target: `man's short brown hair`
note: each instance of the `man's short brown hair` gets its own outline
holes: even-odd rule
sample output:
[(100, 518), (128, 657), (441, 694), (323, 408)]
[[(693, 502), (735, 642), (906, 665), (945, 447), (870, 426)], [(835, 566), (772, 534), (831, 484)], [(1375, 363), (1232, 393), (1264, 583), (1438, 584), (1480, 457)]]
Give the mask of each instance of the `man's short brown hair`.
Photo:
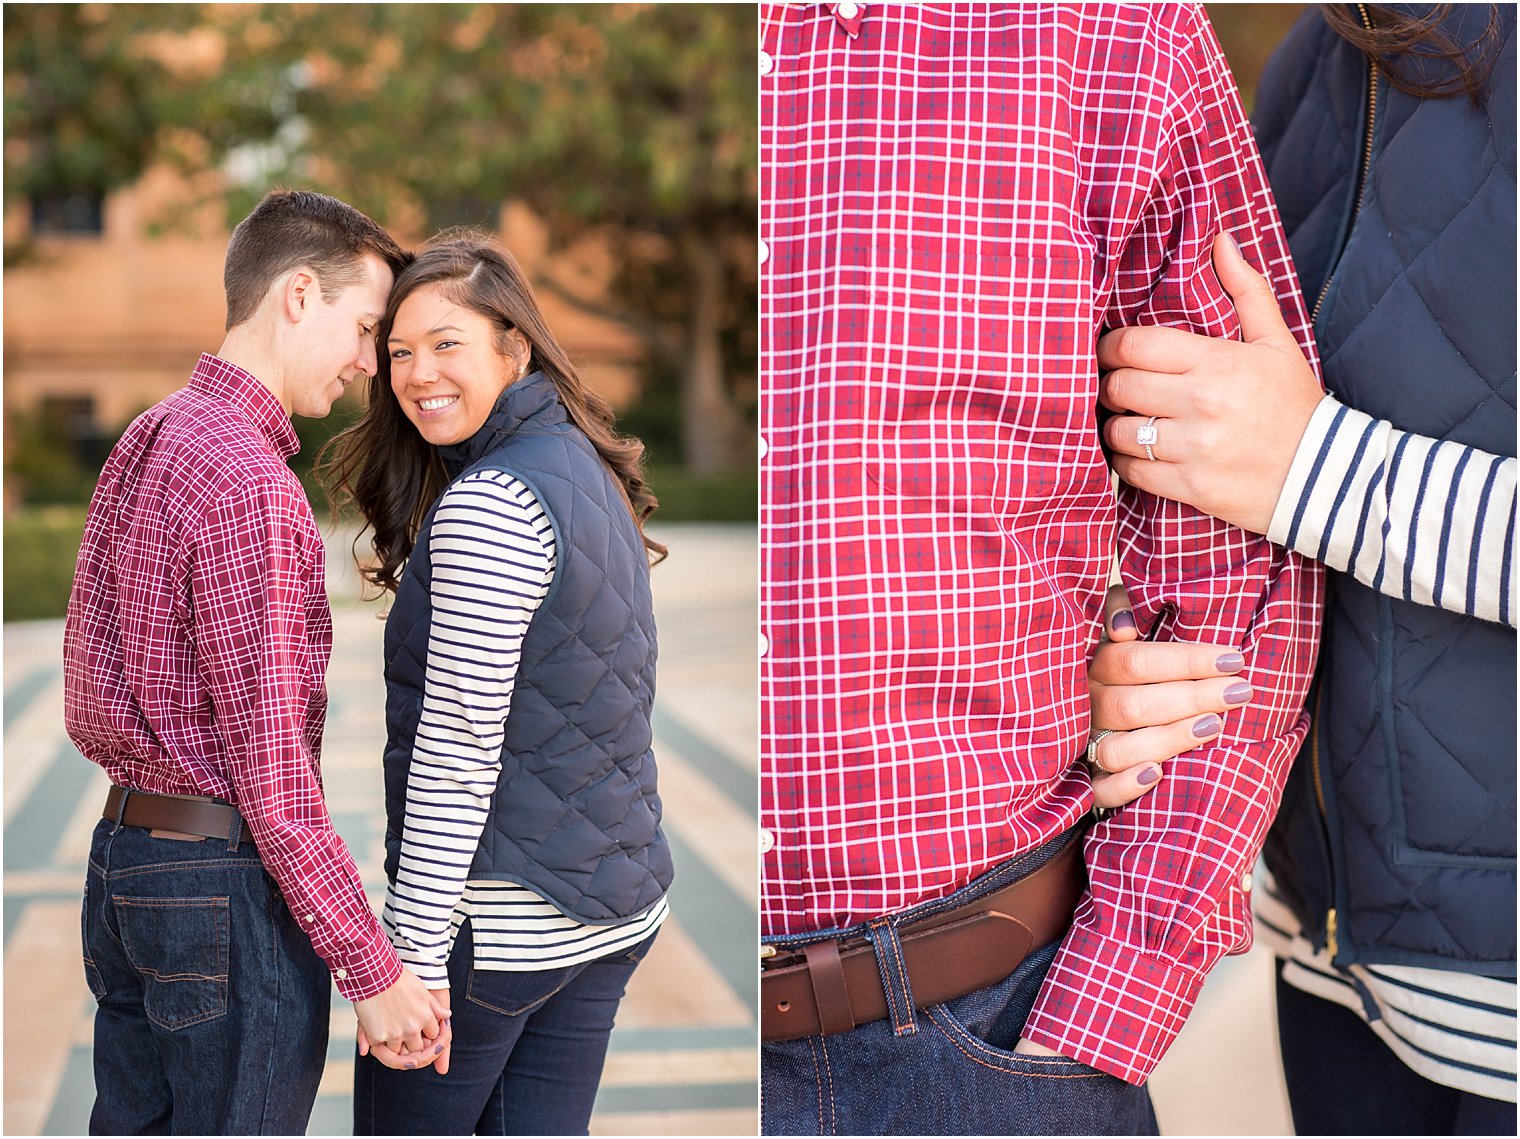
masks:
[(228, 330), (252, 318), (272, 282), (282, 274), (303, 265), (315, 273), (325, 302), (330, 303), (343, 291), (363, 281), (361, 258), (366, 252), (378, 256), (397, 275), (411, 259), (381, 226), (359, 211), (335, 198), (311, 191), (272, 190), (234, 230), (227, 252), (224, 270)]

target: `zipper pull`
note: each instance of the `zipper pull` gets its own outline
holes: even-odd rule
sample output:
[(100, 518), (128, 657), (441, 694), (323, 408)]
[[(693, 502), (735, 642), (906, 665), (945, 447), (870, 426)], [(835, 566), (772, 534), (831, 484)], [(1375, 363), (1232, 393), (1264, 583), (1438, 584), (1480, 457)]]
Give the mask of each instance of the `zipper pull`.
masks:
[(1333, 961), (1338, 952), (1337, 931), (1337, 914), (1336, 909), (1332, 907), (1328, 911), (1326, 928), (1327, 932), (1327, 949), (1332, 960)]

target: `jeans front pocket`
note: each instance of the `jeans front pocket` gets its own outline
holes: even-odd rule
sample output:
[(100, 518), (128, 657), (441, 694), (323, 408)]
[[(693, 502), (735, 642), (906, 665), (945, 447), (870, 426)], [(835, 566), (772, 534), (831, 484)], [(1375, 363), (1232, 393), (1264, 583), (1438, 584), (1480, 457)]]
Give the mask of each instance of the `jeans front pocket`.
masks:
[(223, 1016), (227, 1010), (230, 928), (228, 896), (173, 898), (115, 895), (111, 896), (124, 950), (130, 963), (144, 977), (146, 1016), (165, 1030), (174, 1031)]
[(561, 968), (527, 972), (481, 970), (471, 966), (467, 983), (466, 1000), (504, 1016), (519, 1016), (536, 1010), (566, 986), (586, 966), (576, 965)]

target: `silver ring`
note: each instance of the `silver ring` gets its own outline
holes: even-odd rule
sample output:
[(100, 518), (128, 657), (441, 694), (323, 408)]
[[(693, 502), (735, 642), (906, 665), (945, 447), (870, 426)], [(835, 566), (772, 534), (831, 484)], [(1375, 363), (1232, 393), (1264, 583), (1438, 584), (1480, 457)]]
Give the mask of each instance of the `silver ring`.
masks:
[(1113, 774), (1099, 762), (1097, 758), (1099, 743), (1107, 736), (1115, 733), (1117, 729), (1099, 729), (1091, 735), (1086, 750), (1086, 761), (1091, 773), (1096, 771), (1108, 774)]
[(1159, 433), (1156, 424), (1158, 416), (1150, 416), (1145, 424), (1137, 427), (1136, 443), (1143, 446), (1148, 460), (1155, 461), (1156, 458), (1151, 446), (1159, 441)]

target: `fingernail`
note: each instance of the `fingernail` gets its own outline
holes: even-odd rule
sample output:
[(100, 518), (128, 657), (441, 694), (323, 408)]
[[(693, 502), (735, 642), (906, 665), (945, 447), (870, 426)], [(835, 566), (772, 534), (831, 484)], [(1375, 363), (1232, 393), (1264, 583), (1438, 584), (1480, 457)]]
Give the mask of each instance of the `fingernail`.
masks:
[(1119, 611), (1112, 616), (1110, 624), (1114, 631), (1136, 629), (1136, 623), (1132, 611), (1127, 609)]
[(1223, 723), (1216, 714), (1208, 714), (1195, 722), (1192, 728), (1192, 734), (1199, 739), (1208, 738), (1218, 734)]
[(1159, 767), (1151, 766), (1142, 771), (1137, 777), (1137, 782), (1144, 786), (1149, 786), (1155, 783), (1161, 776), (1161, 771)]
[(1249, 700), (1252, 694), (1252, 686), (1247, 682), (1239, 682), (1226, 689), (1223, 695), (1226, 703), (1232, 705), (1241, 704)]
[(1241, 252), (1241, 248), (1239, 243), (1232, 234), (1227, 231), (1225, 233), (1238, 255)]
[(406, 1069), (415, 1069), (416, 1067), (415, 1061), (414, 1063), (409, 1061), (404, 1063), (403, 1067)]
[(1237, 653), (1227, 653), (1218, 657), (1215, 662), (1216, 671), (1223, 673), (1232, 673), (1240, 671), (1244, 666), (1243, 654)]

